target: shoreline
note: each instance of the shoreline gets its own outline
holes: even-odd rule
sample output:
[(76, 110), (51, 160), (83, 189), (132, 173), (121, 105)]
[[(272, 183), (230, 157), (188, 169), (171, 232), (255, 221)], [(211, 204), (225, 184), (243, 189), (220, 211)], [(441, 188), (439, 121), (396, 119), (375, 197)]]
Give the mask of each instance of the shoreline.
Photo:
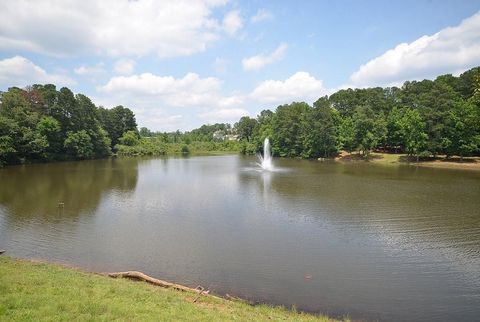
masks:
[(403, 154), (372, 152), (369, 159), (365, 160), (359, 153), (349, 153), (345, 151), (341, 151), (338, 156), (333, 159), (335, 162), (344, 163), (352, 163), (359, 162), (392, 166), (404, 165), (425, 167), (441, 169), (450, 169), (469, 170), (480, 171), (480, 157), (465, 157), (462, 162), (459, 157), (448, 159), (444, 157), (431, 158), (430, 160), (410, 161), (407, 155)]
[(203, 321), (236, 319), (258, 321), (276, 320), (297, 321), (316, 321), (327, 322), (350, 321), (347, 316), (339, 320), (320, 314), (315, 314), (297, 311), (293, 306), (291, 310), (283, 306), (250, 303), (246, 300), (227, 295), (224, 297), (211, 294), (205, 290), (196, 289), (146, 276), (161, 283), (155, 285), (147, 281), (141, 282), (128, 278), (119, 278), (121, 273), (103, 273), (88, 271), (76, 266), (62, 263), (51, 262), (35, 259), (28, 259), (0, 256), (0, 311), (0, 321), (3, 317), (9, 320), (44, 320), (54, 316), (63, 320), (82, 319), (157, 320), (188, 320)]

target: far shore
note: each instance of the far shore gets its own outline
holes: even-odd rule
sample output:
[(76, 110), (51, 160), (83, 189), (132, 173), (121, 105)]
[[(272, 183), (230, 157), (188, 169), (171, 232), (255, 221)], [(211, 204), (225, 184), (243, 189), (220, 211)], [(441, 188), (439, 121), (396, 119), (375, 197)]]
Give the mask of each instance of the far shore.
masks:
[(480, 157), (464, 157), (462, 161), (459, 157), (453, 157), (448, 159), (444, 156), (439, 156), (436, 158), (422, 159), (418, 162), (404, 154), (403, 154), (372, 152), (367, 160), (357, 152), (349, 153), (343, 150), (335, 159), (335, 161), (344, 163), (353, 162), (370, 162), (375, 164), (390, 165), (410, 165), (426, 167), (469, 170), (480, 170)]

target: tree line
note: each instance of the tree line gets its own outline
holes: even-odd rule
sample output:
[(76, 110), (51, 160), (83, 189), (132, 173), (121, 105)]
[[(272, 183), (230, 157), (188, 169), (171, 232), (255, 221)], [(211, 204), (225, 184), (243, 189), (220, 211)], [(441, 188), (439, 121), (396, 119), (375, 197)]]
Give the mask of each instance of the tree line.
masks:
[[(229, 151), (238, 150), (247, 154), (260, 153), (265, 136), (271, 139), (272, 151), (275, 156), (308, 158), (331, 157), (343, 149), (349, 152), (358, 151), (367, 159), (372, 150), (401, 153), (417, 158), (441, 155), (462, 157), (480, 154), (480, 67), (475, 67), (458, 76), (442, 75), (433, 80), (407, 81), (400, 87), (380, 87), (360, 89), (342, 89), (329, 96), (320, 97), (312, 106), (304, 102), (295, 102), (279, 106), (274, 111), (264, 110), (255, 118), (245, 116), (232, 126), (226, 123), (209, 124), (187, 132), (153, 132), (143, 126), (138, 132), (135, 116), (130, 109), (120, 106), (109, 109), (95, 106), (87, 96), (73, 93), (66, 86), (57, 91), (55, 84), (35, 85), (22, 89), (14, 87), (0, 93), (0, 165), (26, 162), (101, 158), (116, 153), (125, 155), (183, 153), (191, 151)], [(225, 135), (236, 135), (240, 142), (222, 140)]]
[(131, 131), (137, 132), (137, 126), (134, 114), (130, 109), (120, 106), (110, 109), (95, 106), (87, 96), (80, 94), (74, 95), (70, 89), (64, 87), (58, 90), (54, 84), (40, 85), (36, 84), (23, 89), (16, 87), (9, 88), (7, 92), (0, 92), (0, 165), (40, 161), (89, 159), (109, 156), (126, 132)]
[(303, 102), (299, 102), (278, 106), (275, 112), (264, 110), (255, 118), (243, 117), (235, 124), (234, 129), (244, 143), (242, 148), (244, 153), (255, 153), (261, 150), (264, 138), (270, 137), (273, 155), (285, 157), (301, 157), (306, 158), (329, 157), (336, 155), (340, 150), (357, 151), (367, 158), (372, 151), (403, 152), (417, 159), (430, 156), (445, 155), (449, 157), (455, 155), (462, 157), (480, 154), (480, 66), (465, 72), (458, 76), (446, 75), (439, 76), (435, 80), (407, 81), (400, 87), (353, 89), (342, 89), (331, 95), (319, 98), (312, 106)]

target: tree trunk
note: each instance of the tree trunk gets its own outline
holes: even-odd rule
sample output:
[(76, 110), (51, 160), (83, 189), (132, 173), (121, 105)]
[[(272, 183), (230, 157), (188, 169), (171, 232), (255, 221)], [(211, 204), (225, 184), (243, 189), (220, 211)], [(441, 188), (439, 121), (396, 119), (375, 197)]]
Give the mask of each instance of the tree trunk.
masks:
[(197, 293), (206, 293), (201, 290), (187, 287), (179, 284), (172, 283), (154, 278), (147, 275), (141, 272), (135, 271), (128, 271), (124, 272), (109, 273), (108, 276), (114, 278), (119, 278), (117, 277), (136, 279), (140, 280), (159, 286), (166, 288), (173, 288), (177, 290), (194, 292)]

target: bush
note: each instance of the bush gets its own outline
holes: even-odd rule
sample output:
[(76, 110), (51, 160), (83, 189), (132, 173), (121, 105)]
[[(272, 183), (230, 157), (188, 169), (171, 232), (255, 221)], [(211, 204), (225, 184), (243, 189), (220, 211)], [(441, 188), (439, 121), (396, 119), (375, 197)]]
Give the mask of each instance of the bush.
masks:
[(181, 151), (183, 154), (187, 154), (190, 153), (189, 147), (187, 145), (183, 145), (181, 149)]

